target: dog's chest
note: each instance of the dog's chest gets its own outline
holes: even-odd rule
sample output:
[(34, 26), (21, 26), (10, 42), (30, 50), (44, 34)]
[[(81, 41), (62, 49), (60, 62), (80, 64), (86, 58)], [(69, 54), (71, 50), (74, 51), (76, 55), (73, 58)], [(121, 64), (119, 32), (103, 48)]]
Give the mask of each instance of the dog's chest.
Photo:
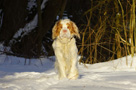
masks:
[(62, 53), (64, 58), (68, 60), (71, 59), (72, 49), (75, 45), (75, 39), (71, 39), (70, 41), (69, 39), (67, 43), (62, 43), (62, 41), (60, 41), (59, 46), (61, 47), (59, 47)]
[(67, 59), (69, 59), (71, 55), (71, 49), (70, 45), (64, 45), (66, 44), (62, 45), (62, 49), (61, 47), (62, 50), (61, 50), (63, 54), (63, 56)]
[(61, 54), (64, 58), (68, 60), (72, 58), (75, 51), (76, 53), (77, 50), (75, 42), (75, 39), (73, 38), (66, 43), (64, 43), (58, 39), (59, 40), (54, 41), (53, 46), (53, 47), (55, 51), (59, 51), (60, 54), (61, 52)]

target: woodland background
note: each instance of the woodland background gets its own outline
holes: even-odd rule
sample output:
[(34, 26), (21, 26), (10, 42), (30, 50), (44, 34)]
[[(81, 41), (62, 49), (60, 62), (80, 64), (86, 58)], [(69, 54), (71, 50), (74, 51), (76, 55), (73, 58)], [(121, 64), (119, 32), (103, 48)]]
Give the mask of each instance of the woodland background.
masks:
[[(122, 57), (131, 54), (133, 57), (136, 50), (136, 22), (135, 24), (136, 18), (135, 19), (136, 11), (136, 0), (0, 0), (0, 54), (6, 53), (5, 54), (28, 58), (38, 58), (44, 56), (50, 56), (54, 55), (52, 47), (51, 31), (53, 26), (56, 21), (62, 18), (68, 18), (75, 22), (79, 28), (79, 30), (81, 37), (80, 41), (77, 38), (77, 44), (79, 51), (79, 53), (82, 57), (81, 62), (86, 63), (90, 63), (90, 64), (94, 63), (107, 61)], [(31, 26), (30, 23), (34, 25), (35, 26)]]

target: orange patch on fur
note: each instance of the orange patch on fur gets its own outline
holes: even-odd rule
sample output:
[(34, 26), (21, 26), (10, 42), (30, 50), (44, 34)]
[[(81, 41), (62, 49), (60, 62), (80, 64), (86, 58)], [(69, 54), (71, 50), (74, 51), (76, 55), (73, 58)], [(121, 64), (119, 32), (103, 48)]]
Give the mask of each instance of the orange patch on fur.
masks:
[(69, 29), (71, 34), (75, 33), (74, 26), (73, 28), (73, 23), (71, 22), (66, 24), (68, 29)]
[(57, 24), (56, 29), (56, 33), (55, 31), (56, 35), (55, 35), (57, 38), (57, 35), (58, 37), (62, 28), (62, 23), (61, 25), (60, 20)]

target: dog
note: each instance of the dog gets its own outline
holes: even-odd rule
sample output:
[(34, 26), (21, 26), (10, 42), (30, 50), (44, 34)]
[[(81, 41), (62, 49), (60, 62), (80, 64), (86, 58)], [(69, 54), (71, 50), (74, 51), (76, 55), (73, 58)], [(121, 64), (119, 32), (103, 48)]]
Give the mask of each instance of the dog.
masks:
[(71, 79), (77, 79), (79, 75), (77, 67), (78, 57), (78, 50), (76, 44), (76, 40), (74, 36), (75, 36), (80, 39), (79, 29), (78, 28), (74, 22), (69, 19), (62, 19), (58, 21), (57, 21), (53, 27), (52, 32), (52, 39), (54, 40), (52, 46), (54, 50), (55, 56), (56, 57), (55, 68), (57, 69), (59, 78), (60, 79), (66, 78)]

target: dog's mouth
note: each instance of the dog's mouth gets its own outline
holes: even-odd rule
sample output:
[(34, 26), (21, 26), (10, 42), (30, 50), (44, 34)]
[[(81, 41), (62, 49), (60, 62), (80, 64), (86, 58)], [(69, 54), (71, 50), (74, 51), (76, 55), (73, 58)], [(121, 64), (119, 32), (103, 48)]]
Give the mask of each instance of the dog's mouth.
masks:
[(64, 29), (64, 31), (63, 29), (60, 33), (60, 37), (63, 38), (70, 38), (70, 36), (71, 36), (69, 31)]
[(69, 38), (69, 35), (65, 33), (61, 36), (64, 38)]
[(70, 38), (70, 35), (67, 33), (63, 33), (61, 37), (64, 38)]

